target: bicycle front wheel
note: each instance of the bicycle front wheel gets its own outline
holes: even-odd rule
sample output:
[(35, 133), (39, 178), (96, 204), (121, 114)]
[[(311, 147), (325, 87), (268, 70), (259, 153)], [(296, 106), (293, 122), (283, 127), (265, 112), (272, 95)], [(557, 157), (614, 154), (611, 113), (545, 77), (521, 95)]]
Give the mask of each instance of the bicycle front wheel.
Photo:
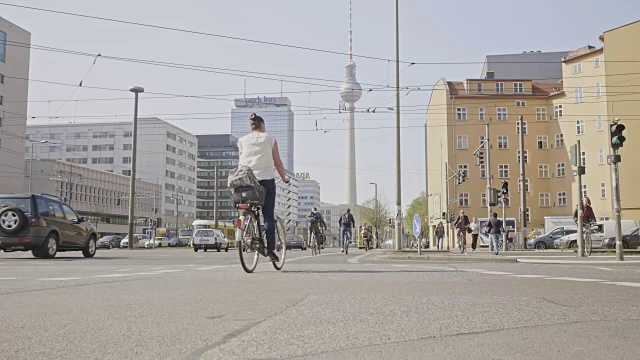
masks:
[(276, 270), (281, 270), (284, 266), (286, 254), (286, 236), (285, 227), (281, 219), (277, 217), (276, 222), (276, 253), (279, 258), (279, 262), (271, 262)]
[(592, 252), (592, 240), (590, 234), (586, 234), (585, 237), (585, 248), (584, 248), (586, 257), (587, 256), (590, 256)]
[(312, 234), (311, 237), (311, 244), (312, 256), (315, 256), (317, 251), (317, 244), (315, 234)]
[(237, 243), (241, 265), (246, 273), (252, 273), (258, 265), (259, 256), (258, 247), (251, 242), (257, 233), (256, 230), (257, 222), (254, 218), (254, 214), (245, 215), (243, 226), (243, 235), (241, 239), (237, 239)]

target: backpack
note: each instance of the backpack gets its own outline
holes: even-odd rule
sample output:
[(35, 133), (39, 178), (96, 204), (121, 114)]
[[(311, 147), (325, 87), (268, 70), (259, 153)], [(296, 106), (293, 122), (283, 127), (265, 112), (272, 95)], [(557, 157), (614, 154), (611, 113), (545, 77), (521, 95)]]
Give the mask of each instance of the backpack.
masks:
[(342, 226), (347, 226), (351, 227), (351, 219), (350, 214), (344, 213), (341, 218), (341, 222)]
[(317, 213), (312, 213), (307, 216), (307, 221), (312, 225), (318, 224), (319, 220)]

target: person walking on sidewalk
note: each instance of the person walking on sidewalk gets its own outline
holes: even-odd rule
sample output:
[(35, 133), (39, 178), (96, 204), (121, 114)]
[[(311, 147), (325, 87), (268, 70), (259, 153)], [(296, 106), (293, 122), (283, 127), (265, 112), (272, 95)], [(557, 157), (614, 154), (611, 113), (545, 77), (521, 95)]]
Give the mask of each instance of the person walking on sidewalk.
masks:
[(435, 230), (435, 235), (437, 242), (437, 249), (442, 251), (443, 247), (443, 238), (445, 234), (445, 230), (442, 221), (440, 221)]
[(472, 252), (476, 250), (478, 240), (479, 232), (479, 224), (477, 218), (473, 217), (470, 226), (472, 237)]
[(500, 237), (502, 229), (502, 221), (498, 219), (498, 214), (493, 212), (492, 216), (487, 225), (487, 229), (489, 232), (495, 251), (495, 255), (498, 255), (500, 247)]

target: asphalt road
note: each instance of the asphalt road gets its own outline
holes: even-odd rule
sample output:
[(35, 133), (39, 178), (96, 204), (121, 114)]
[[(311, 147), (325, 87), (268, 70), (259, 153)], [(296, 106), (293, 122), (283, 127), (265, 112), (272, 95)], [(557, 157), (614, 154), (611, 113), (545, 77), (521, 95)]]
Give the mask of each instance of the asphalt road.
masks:
[(239, 264), (237, 253), (195, 252), (188, 249), (158, 249), (154, 250), (101, 250), (93, 260), (74, 253), (61, 254), (54, 260), (34, 260), (29, 253), (0, 253), (0, 359), (435, 359), (638, 359), (640, 319), (640, 264), (572, 265), (472, 262), (385, 261), (376, 259), (375, 252), (353, 251), (347, 256), (330, 249), (313, 258), (310, 251), (289, 251), (286, 266), (280, 273), (262, 258), (255, 274), (245, 274)]

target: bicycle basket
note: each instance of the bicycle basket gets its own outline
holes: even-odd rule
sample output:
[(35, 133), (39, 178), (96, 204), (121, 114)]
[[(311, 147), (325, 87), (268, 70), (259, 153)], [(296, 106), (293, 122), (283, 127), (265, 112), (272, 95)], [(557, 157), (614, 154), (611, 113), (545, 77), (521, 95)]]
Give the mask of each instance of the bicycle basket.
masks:
[(256, 186), (241, 186), (237, 187), (232, 190), (232, 197), (235, 204), (252, 204), (260, 206), (264, 205), (266, 194), (266, 190), (263, 186), (260, 185)]

